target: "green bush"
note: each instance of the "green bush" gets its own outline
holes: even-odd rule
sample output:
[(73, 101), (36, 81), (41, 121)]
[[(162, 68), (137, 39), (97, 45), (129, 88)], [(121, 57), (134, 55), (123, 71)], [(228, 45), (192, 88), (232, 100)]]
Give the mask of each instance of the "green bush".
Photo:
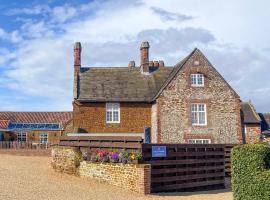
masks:
[(233, 148), (231, 156), (232, 180), (232, 185), (234, 200), (270, 200), (270, 172), (269, 168), (270, 164), (270, 149), (268, 145), (264, 144), (246, 144), (244, 145), (237, 146)]

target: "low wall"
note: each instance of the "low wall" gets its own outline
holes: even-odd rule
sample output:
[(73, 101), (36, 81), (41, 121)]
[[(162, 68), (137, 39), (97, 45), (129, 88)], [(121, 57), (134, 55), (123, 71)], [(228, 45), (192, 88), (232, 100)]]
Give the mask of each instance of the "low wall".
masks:
[(150, 193), (151, 170), (150, 165), (144, 164), (132, 164), (110, 163), (95, 163), (83, 161), (78, 169), (79, 175), (84, 177), (88, 177), (92, 178), (117, 186), (141, 193), (148, 194)]
[(74, 174), (78, 175), (82, 177), (87, 177), (116, 186), (134, 191), (145, 194), (150, 194), (151, 173), (151, 169), (150, 165), (146, 164), (132, 164), (110, 163), (95, 163), (87, 161), (82, 161), (82, 154), (79, 148), (73, 147), (54, 147), (52, 150), (52, 159), (51, 164), (53, 168), (57, 171), (66, 173), (70, 174)]
[(77, 168), (79, 167), (82, 155), (81, 151), (76, 147), (53, 147), (52, 150), (52, 159), (51, 164), (53, 168), (57, 171), (66, 173), (71, 174), (77, 174)]

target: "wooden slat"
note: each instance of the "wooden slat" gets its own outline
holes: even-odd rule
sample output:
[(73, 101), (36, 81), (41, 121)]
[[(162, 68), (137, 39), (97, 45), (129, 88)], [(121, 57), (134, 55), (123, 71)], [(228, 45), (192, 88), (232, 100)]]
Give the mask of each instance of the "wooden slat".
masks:
[(162, 166), (163, 165), (168, 165), (185, 164), (196, 164), (207, 163), (211, 163), (215, 164), (216, 163), (220, 163), (224, 162), (224, 159), (189, 159), (187, 160), (156, 160), (144, 161), (145, 164), (158, 165)]
[(179, 184), (169, 185), (159, 186), (152, 189), (152, 192), (159, 192), (171, 190), (174, 190), (188, 188), (192, 188), (204, 186), (210, 186), (222, 184), (226, 184), (224, 182), (224, 180), (210, 180), (208, 181), (197, 182), (187, 183)]
[(169, 176), (163, 177), (152, 177), (152, 178), (151, 182), (153, 183), (164, 182), (164, 183), (168, 182), (184, 180), (189, 180), (205, 178), (223, 177), (226, 174), (223, 172), (219, 172), (215, 173), (211, 173), (199, 174), (185, 175), (179, 176), (175, 176), (167, 177)]
[(151, 173), (154, 174), (162, 174), (169, 173), (186, 172), (193, 172), (207, 170), (224, 170), (224, 165), (220, 165), (218, 166), (208, 166), (192, 167), (175, 168), (170, 169), (172, 168), (167, 169), (169, 168), (159, 169), (151, 169)]
[[(207, 151), (203, 152), (167, 152), (167, 156), (166, 157), (188, 156), (188, 157), (195, 156), (215, 156), (219, 155), (222, 156), (224, 155), (224, 151), (216, 151), (212, 152)], [(151, 158), (152, 156), (151, 152), (146, 152), (148, 153), (143, 153), (143, 157), (146, 158)]]

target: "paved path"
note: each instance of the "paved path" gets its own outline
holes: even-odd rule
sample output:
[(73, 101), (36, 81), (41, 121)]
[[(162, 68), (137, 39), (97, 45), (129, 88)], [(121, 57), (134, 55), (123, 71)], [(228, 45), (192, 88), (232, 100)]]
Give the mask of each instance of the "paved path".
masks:
[(222, 190), (212, 192), (192, 193), (176, 193), (170, 194), (148, 195), (146, 196), (125, 190), (89, 179), (84, 179), (69, 175), (54, 172), (49, 166), (50, 158), (48, 157), (31, 157), (0, 154), (0, 199), (3, 200), (166, 200), (201, 200), (205, 199), (210, 200), (232, 200), (232, 193)]

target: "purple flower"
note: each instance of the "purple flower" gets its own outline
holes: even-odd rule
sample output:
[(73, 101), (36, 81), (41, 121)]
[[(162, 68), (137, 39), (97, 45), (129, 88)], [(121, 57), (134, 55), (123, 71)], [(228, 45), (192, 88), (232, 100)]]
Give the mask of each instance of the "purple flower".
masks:
[(117, 161), (119, 158), (119, 154), (117, 153), (112, 153), (111, 155), (111, 159), (115, 161)]

